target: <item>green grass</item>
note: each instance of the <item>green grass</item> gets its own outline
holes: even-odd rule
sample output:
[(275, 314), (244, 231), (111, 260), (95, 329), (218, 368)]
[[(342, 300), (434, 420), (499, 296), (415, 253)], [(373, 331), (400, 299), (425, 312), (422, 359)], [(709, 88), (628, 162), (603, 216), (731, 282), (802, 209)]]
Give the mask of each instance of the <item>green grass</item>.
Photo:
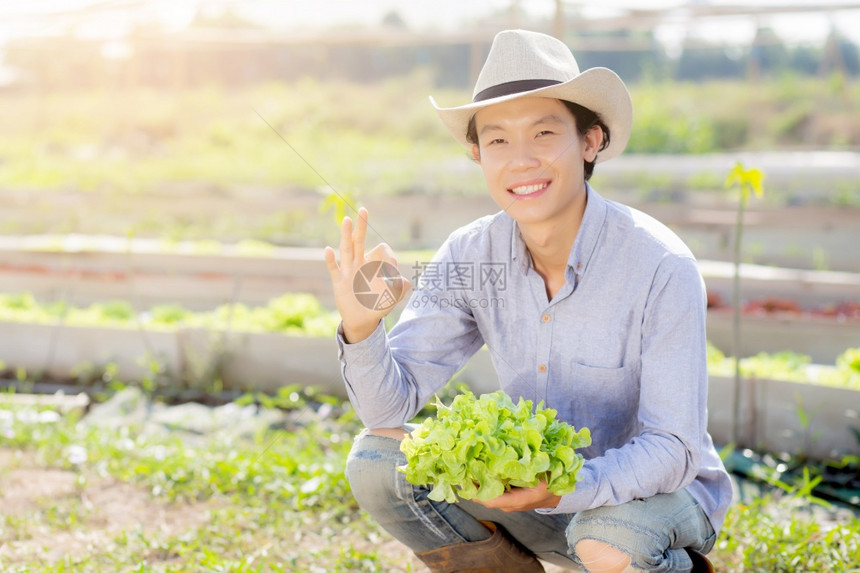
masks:
[[(101, 485), (106, 479), (129, 483), (144, 491), (153, 504), (191, 514), (206, 512), (190, 529), (173, 531), (131, 528), (116, 532), (103, 532), (95, 546), (60, 559), (46, 569), (40, 556), (18, 562), (0, 556), (3, 571), (313, 571), (351, 571), (354, 564), (368, 560), (381, 565), (386, 560), (348, 545), (375, 533), (375, 527), (357, 511), (343, 474), (345, 458), (358, 424), (351, 410), (334, 401), (332, 419), (326, 420), (312, 414), (296, 416), (299, 426), (259, 432), (252, 437), (229, 437), (221, 434), (189, 443), (172, 434), (156, 437), (145, 436), (132, 426), (113, 431), (81, 424), (74, 416), (41, 420), (14, 411), (13, 421), (0, 424), (0, 448), (26, 451), (34, 466), (75, 472), (77, 493), (56, 499), (38, 501), (25, 515), (5, 515), (0, 522), (3, 540), (25, 540), (40, 536), (49, 539), (71, 530), (84, 534), (89, 526), (98, 529), (82, 508), (80, 493)], [(86, 461), (74, 460), (73, 451), (86, 452)], [(310, 540), (306, 549), (297, 540), (303, 536)], [(0, 398), (0, 410), (10, 412)], [(339, 541), (345, 532), (348, 541)]]
[[(65, 188), (104, 193), (135, 194), (150, 191), (164, 182), (179, 181), (211, 182), (220, 185), (291, 185), (314, 189), (328, 181), (337, 189), (347, 190), (359, 184), (380, 193), (390, 192), (404, 161), (418, 169), (430, 169), (438, 159), (457, 153), (457, 144), (449, 138), (434, 117), (425, 98), (399, 101), (404, 92), (431, 90), (425, 79), (419, 74), (394, 83), (370, 86), (308, 81), (266, 84), (237, 91), (197, 88), (178, 93), (141, 90), (119, 96), (108, 91), (96, 91), (0, 98), (0, 116), (5, 128), (0, 140), (0, 186), (40, 190)], [(384, 167), (367, 172), (361, 166), (372, 160), (384, 161)], [(398, 109), (398, 116), (392, 118), (391, 109)]]
[[(847, 348), (839, 355), (833, 365), (817, 365), (814, 369), (810, 368), (812, 358), (802, 353), (788, 350), (774, 353), (761, 352), (755, 355), (741, 358), (739, 366), (740, 376), (746, 379), (780, 380), (860, 390), (860, 348)], [(708, 370), (712, 376), (734, 377), (735, 359), (727, 356), (713, 345), (708, 344)]]
[(775, 573), (841, 571), (850, 572), (860, 570), (860, 521), (857, 512), (824, 522), (819, 519), (823, 515), (833, 516), (830, 504), (813, 496), (813, 490), (822, 480), (821, 476), (812, 477), (817, 470), (805, 468), (795, 486), (779, 481), (777, 472), (763, 478), (777, 487), (760, 496), (742, 500), (731, 507), (715, 549), (717, 557), (716, 569), (720, 571), (749, 571)]
[(0, 321), (79, 326), (125, 328), (142, 328), (156, 330), (174, 330), (178, 328), (203, 328), (213, 330), (232, 330), (255, 332), (276, 332), (293, 335), (318, 336), (330, 336), (336, 329), (340, 319), (336, 312), (323, 307), (317, 298), (308, 293), (287, 293), (271, 300), (266, 305), (251, 307), (242, 303), (220, 305), (211, 311), (193, 312), (179, 305), (173, 304), (155, 306), (145, 311), (138, 311), (126, 300), (115, 300), (92, 304), (86, 307), (77, 307), (60, 302), (44, 303), (38, 301), (29, 293), (0, 294)]
[[(110, 195), (131, 195), (150, 192), (166, 182), (193, 181), (220, 185), (287, 185), (313, 189), (330, 185), (339, 191), (375, 195), (397, 193), (417, 187), (434, 192), (481, 192), (479, 174), (446, 176), (439, 163), (467, 154), (446, 131), (426, 99), (432, 93), (444, 106), (469, 100), (468, 92), (435, 89), (428, 75), (417, 73), (377, 84), (315, 81), (275, 82), (231, 90), (202, 87), (175, 92), (144, 89), (119, 94), (108, 90), (38, 94), (7, 94), (0, 97), (0, 183), (2, 187), (40, 190), (75, 189)], [(713, 81), (701, 83), (642, 83), (629, 86), (637, 113), (628, 150), (633, 153), (689, 153), (794, 147), (843, 148), (860, 145), (860, 120), (857, 113), (860, 86), (856, 81), (833, 85), (789, 76), (752, 85), (738, 81)]]
[[(105, 234), (180, 240), (262, 241), (282, 245), (321, 245), (336, 240), (327, 198), (335, 193), (359, 205), (402, 194), (471, 196), (485, 194), (485, 182), (466, 152), (445, 130), (426, 98), (431, 93), (444, 105), (468, 101), (469, 93), (436, 89), (428, 76), (419, 73), (377, 84), (314, 81), (275, 82), (232, 89), (200, 87), (183, 90), (71, 91), (60, 93), (9, 93), (0, 95), (0, 195), (11, 211), (0, 223), (0, 234)], [(770, 149), (850, 149), (860, 145), (859, 83), (832, 84), (780, 77), (752, 86), (744, 82), (646, 83), (630, 85), (637, 113), (627, 153), (694, 153)], [(597, 169), (595, 184), (606, 195), (632, 192), (643, 200), (674, 200), (681, 194), (722, 193), (722, 174), (704, 173), (677, 175), (650, 171), (615, 175)], [(850, 206), (860, 205), (856, 175), (834, 175), (825, 181), (803, 177), (769, 186), (768, 206), (802, 201)]]
[[(40, 414), (33, 408), (14, 407), (0, 396), (0, 453), (7, 452), (13, 461), (0, 470), (0, 482), (15, 470), (54, 472), (67, 477), (64, 495), (36, 498), (23, 511), (7, 508), (0, 520), (0, 534), (7, 546), (0, 558), (0, 568), (7, 572), (116, 571), (335, 572), (414, 571), (409, 552), (395, 543), (355, 506), (343, 472), (352, 437), (361, 427), (349, 405), (289, 388), (275, 397), (247, 396), (237, 406), (281, 407), (293, 412), (286, 427), (258, 431), (252, 436), (238, 437), (225, 433), (181, 438), (176, 433), (144, 434), (139, 427), (125, 425), (112, 430), (86, 424), (73, 415)], [(807, 510), (812, 499), (808, 487), (782, 488), (732, 507), (712, 557), (718, 571), (850, 571), (860, 566), (860, 523), (855, 519), (824, 526)], [(128, 504), (145, 513), (145, 507), (183, 519), (181, 526), (156, 526), (146, 521), (106, 529), (99, 507), (86, 501), (118, 483), (124, 484)], [(74, 536), (89, 535), (86, 545), (59, 555), (46, 550)], [(34, 550), (42, 543), (47, 553)]]

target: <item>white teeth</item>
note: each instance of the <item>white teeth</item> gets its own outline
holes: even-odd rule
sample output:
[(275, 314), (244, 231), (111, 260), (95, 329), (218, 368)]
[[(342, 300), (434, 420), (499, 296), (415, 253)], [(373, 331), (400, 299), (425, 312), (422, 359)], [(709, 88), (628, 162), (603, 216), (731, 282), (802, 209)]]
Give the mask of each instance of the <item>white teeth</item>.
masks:
[(533, 185), (523, 186), (512, 188), (511, 192), (518, 195), (524, 195), (532, 193), (537, 191), (543, 188), (545, 184), (535, 184)]

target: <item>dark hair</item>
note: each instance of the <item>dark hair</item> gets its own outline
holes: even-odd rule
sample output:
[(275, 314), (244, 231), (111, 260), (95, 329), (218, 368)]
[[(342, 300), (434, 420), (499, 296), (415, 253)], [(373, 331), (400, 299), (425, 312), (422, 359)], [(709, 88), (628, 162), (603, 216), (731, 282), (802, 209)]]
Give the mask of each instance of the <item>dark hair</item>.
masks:
[[(560, 100), (570, 112), (574, 118), (578, 133), (583, 138), (592, 128), (596, 126), (600, 128), (603, 134), (603, 140), (599, 149), (598, 153), (603, 150), (609, 145), (610, 139), (610, 133), (609, 129), (602, 121), (597, 113), (587, 108), (575, 103), (564, 100)], [(471, 118), (467, 127), (466, 136), (467, 141), (475, 145), (479, 145), (478, 141), (475, 114)], [(585, 180), (588, 181), (593, 174), (595, 163), (594, 161), (584, 161)]]

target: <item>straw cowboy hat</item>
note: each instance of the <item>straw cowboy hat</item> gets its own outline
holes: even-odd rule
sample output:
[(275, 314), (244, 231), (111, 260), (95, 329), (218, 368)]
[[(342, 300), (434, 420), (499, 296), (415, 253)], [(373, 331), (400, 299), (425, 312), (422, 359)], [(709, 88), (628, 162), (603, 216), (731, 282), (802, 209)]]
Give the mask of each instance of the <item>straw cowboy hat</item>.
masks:
[(445, 125), (458, 141), (470, 148), (466, 135), (468, 124), (474, 114), (484, 107), (522, 97), (543, 97), (570, 101), (596, 112), (610, 131), (610, 145), (597, 156), (596, 162), (605, 161), (621, 154), (629, 139), (632, 121), (632, 102), (626, 86), (616, 73), (606, 68), (596, 67), (581, 72), (573, 55), (567, 46), (556, 38), (544, 34), (521, 30), (500, 31), (495, 37), (488, 56), (475, 85), (472, 103), (457, 107), (445, 108), (438, 106), (431, 95), (430, 100)]

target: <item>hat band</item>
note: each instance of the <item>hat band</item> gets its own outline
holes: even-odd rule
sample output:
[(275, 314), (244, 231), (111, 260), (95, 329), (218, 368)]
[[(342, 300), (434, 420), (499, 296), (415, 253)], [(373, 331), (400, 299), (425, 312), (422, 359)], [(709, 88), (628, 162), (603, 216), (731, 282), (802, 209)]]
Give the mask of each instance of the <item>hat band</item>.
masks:
[(485, 89), (474, 96), (473, 103), (507, 95), (529, 91), (562, 83), (562, 81), (542, 79), (534, 80), (520, 80), (507, 82), (495, 85)]

